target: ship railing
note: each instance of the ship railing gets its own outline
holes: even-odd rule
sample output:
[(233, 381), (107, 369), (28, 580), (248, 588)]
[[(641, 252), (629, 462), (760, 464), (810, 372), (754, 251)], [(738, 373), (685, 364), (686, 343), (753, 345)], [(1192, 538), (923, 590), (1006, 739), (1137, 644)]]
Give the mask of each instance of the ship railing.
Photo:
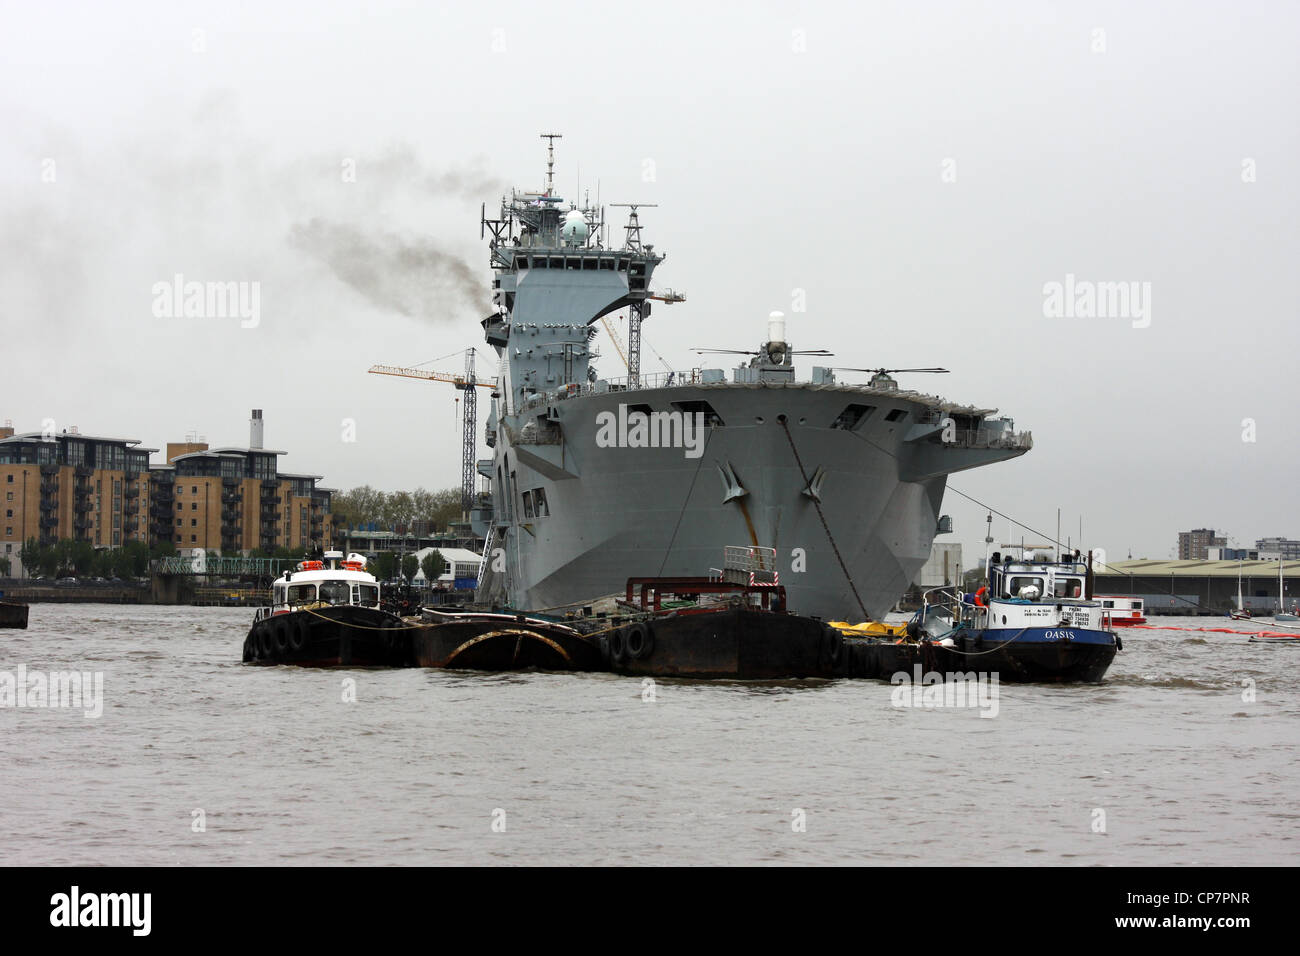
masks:
[(960, 624), (964, 619), (973, 618), (979, 610), (977, 606), (965, 604), (962, 599), (964, 593), (959, 586), (946, 585), (929, 589), (923, 592), (919, 622), (923, 627), (931, 608), (937, 608), (951, 617), (954, 626)]
[(952, 440), (945, 443), (965, 448), (1025, 448), (1032, 447), (1032, 433), (1028, 431), (1012, 432), (983, 429), (961, 429), (956, 431)]
[(710, 568), (710, 574), (717, 580), (751, 587), (772, 586), (780, 584), (775, 549), (755, 546), (725, 546), (723, 568)]

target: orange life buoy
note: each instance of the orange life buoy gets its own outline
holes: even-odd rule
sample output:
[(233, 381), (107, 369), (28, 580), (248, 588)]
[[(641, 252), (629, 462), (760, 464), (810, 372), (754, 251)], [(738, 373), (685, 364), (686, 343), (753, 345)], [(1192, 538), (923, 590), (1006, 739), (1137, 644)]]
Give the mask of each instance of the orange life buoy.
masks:
[(983, 586), (976, 592), (974, 600), (976, 606), (981, 607), (985, 607), (986, 605), (984, 599), (988, 592), (987, 586)]

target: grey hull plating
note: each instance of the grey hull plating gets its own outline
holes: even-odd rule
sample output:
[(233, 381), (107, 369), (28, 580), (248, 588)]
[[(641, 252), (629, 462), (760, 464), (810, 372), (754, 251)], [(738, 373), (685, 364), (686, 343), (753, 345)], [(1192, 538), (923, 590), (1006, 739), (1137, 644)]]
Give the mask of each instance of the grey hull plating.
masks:
[[(720, 565), (724, 546), (750, 544), (776, 548), (778, 570), (793, 612), (847, 620), (883, 616), (927, 560), (935, 533), (947, 474), (1022, 455), (1029, 445), (1019, 441), (944, 441), (934, 404), (911, 393), (840, 386), (719, 384), (590, 393), (540, 403), (503, 420), (495, 461), (502, 474), (495, 510), (501, 530), (489, 560), (478, 598), (530, 609), (550, 608), (621, 591), (628, 576), (698, 575)], [(702, 455), (688, 458), (685, 448), (598, 447), (598, 415), (626, 404), (663, 412), (706, 401), (723, 423), (705, 430)], [(522, 493), (544, 489), (548, 515), (523, 514)], [(851, 403), (872, 407), (852, 429), (832, 426)], [(816, 486), (825, 526), (803, 478), (823, 474)], [(803, 464), (803, 474), (791, 448), (791, 439)], [(834, 538), (844, 569), (830, 544)]]

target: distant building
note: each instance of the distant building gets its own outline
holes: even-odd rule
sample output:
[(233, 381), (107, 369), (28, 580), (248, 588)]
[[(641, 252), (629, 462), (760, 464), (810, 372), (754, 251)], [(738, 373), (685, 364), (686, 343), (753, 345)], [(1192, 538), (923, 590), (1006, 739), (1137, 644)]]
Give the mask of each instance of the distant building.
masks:
[(1261, 559), (1276, 559), (1281, 558), (1287, 560), (1300, 560), (1300, 540), (1279, 537), (1260, 538), (1255, 543)]
[[(426, 556), (435, 551), (439, 552), (446, 564), (444, 571), (435, 583), (451, 586), (474, 586), (468, 582), (477, 581), (482, 561), (482, 556), (467, 549), (450, 547), (434, 548), (430, 547), (418, 551), (415, 556), (421, 564)], [(421, 586), (428, 584), (422, 565), (412, 579), (412, 583)]]
[[(1237, 606), (1236, 598), (1239, 586), (1244, 607), (1256, 613), (1272, 613), (1280, 606), (1289, 609), (1300, 599), (1300, 561), (1284, 563), (1280, 570), (1277, 562), (1206, 561), (1198, 560), (1181, 561), (1138, 559), (1110, 562), (1107, 568), (1096, 573), (1095, 592), (1099, 594), (1143, 596), (1148, 614), (1196, 615), (1221, 613)], [(1279, 585), (1279, 569), (1283, 580)]]
[(962, 546), (958, 543), (944, 544), (934, 542), (929, 558), (919, 572), (914, 584), (921, 589), (955, 585), (959, 585), (962, 561)]
[(15, 433), (12, 426), (0, 427), (0, 488), (3, 492), (3, 520), (0, 524), (0, 544), (3, 556), (10, 558), (14, 573), (21, 573), (20, 550), (29, 538), (49, 545), (62, 538), (88, 542), (98, 548), (117, 547), (130, 540), (147, 541), (148, 531), (144, 518), (150, 506), (149, 455), (158, 449), (140, 447), (139, 440), (81, 435), (74, 427), (60, 432)]
[(230, 555), (277, 547), (306, 551), (320, 549), (332, 541), (333, 529), (330, 508), (332, 489), (316, 486), (320, 476), (279, 473), (276, 460), (283, 452), (261, 448), (261, 410), (254, 410), (249, 448), (211, 448), (204, 442), (168, 443), (166, 464), (150, 464), (150, 455), (159, 449), (141, 447), (138, 440), (80, 435), (74, 427), (62, 432), (16, 434), (11, 426), (0, 427), (0, 487), (5, 495), (0, 553), (14, 558), (29, 538), (49, 545), (61, 539), (88, 541), (98, 548), (114, 548), (134, 539), (155, 546), (167, 540), (179, 549), (203, 549)]
[(1178, 560), (1206, 560), (1208, 556), (1208, 548), (1213, 547), (1227, 547), (1227, 541), (1225, 537), (1216, 537), (1213, 529), (1202, 528), (1178, 534)]
[(1262, 559), (1259, 551), (1255, 549), (1216, 547), (1209, 547), (1207, 551), (1206, 559), (1210, 561), (1225, 561), (1229, 560), (1256, 561)]

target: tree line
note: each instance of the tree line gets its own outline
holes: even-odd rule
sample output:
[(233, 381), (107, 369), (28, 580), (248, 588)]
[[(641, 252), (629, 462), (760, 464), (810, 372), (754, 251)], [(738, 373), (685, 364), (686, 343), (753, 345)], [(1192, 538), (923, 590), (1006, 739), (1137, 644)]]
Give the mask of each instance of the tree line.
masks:
[[(44, 544), (30, 537), (18, 551), (23, 566), (29, 576), (57, 577), (66, 576), (136, 578), (148, 575), (150, 560), (176, 554), (175, 546), (170, 542), (162, 542), (153, 548), (141, 541), (129, 540), (120, 547), (96, 549), (91, 541), (66, 539)], [(0, 568), (6, 574), (10, 573), (8, 568)]]
[(419, 522), (427, 523), (430, 531), (447, 530), (451, 522), (461, 520), (461, 493), (459, 487), (433, 491), (418, 487), (413, 491), (385, 492), (366, 485), (343, 492), (334, 494), (331, 500), (331, 509), (336, 527), (358, 528), (373, 522), (381, 528), (409, 527)]

